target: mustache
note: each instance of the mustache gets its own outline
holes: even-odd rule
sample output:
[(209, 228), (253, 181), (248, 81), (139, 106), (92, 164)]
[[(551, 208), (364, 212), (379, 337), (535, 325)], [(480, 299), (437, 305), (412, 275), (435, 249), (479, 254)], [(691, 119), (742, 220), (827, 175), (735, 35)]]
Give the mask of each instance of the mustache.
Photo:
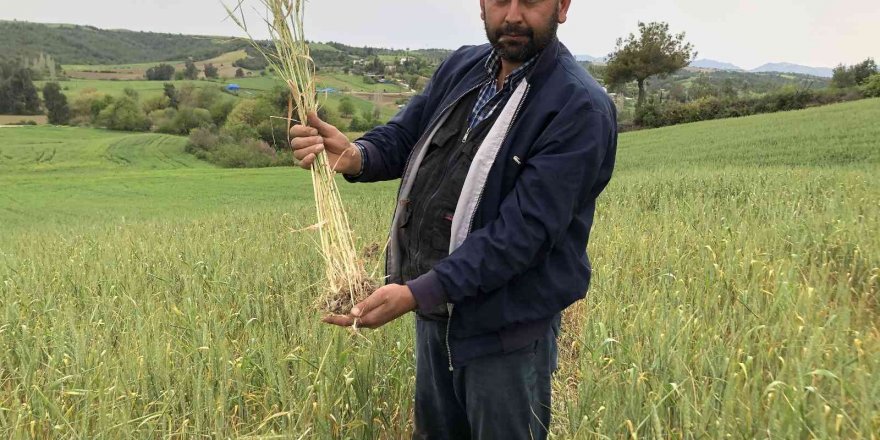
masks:
[(502, 36), (523, 36), (532, 38), (534, 37), (534, 33), (532, 29), (528, 27), (511, 25), (511, 24), (506, 23), (496, 31), (496, 36), (500, 38)]

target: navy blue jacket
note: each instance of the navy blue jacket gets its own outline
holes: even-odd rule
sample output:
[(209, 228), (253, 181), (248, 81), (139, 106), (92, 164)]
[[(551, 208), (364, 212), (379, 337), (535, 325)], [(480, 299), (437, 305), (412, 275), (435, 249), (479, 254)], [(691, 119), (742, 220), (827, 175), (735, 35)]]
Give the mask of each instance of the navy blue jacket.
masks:
[[(408, 283), (420, 308), (428, 310), (446, 301), (450, 309), (449, 332), (450, 368), (485, 354), (514, 349), (523, 335), (545, 327), (566, 307), (585, 296), (592, 272), (586, 251), (597, 198), (610, 181), (615, 159), (617, 139), (616, 112), (612, 100), (560, 42), (554, 39), (541, 53), (536, 64), (504, 109), (475, 157), (455, 213), (449, 256), (437, 263), (432, 271)], [(404, 200), (432, 135), (459, 99), (487, 81), (484, 63), (492, 50), (489, 44), (460, 48), (441, 64), (423, 93), (415, 97), (392, 121), (371, 131), (358, 140), (364, 151), (364, 169), (358, 177), (348, 179), (362, 183), (402, 178), (398, 201)], [(395, 212), (387, 259), (388, 282), (401, 283), (396, 233), (398, 216)]]

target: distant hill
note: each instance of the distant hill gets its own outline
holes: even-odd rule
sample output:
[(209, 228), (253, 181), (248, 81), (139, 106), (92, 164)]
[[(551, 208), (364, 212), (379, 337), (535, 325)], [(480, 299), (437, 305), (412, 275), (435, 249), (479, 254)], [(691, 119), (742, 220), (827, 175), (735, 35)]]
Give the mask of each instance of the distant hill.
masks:
[(118, 64), (161, 61), (183, 60), (189, 57), (196, 59), (207, 59), (248, 46), (246, 42), (238, 38), (226, 37), (196, 36), (122, 30), (104, 30), (89, 26), (61, 24), (46, 24), (0, 20), (0, 58), (30, 58), (38, 56), (41, 52), (50, 55), (60, 64)]
[(579, 62), (585, 62), (596, 63), (594, 62), (604, 63), (605, 59), (605, 57), (596, 57), (589, 55), (583, 54), (579, 54), (581, 55), (575, 55), (576, 60)]
[(739, 71), (743, 71), (743, 69), (733, 64), (725, 62), (717, 61), (709, 59), (699, 59), (691, 63), (689, 67), (695, 68), (710, 69), (722, 70)]
[(817, 77), (830, 78), (833, 76), (833, 69), (830, 68), (805, 66), (796, 64), (781, 62), (783, 63), (771, 63), (765, 64), (757, 68), (751, 70), (751, 72), (767, 72), (790, 73), (795, 73), (799, 74), (817, 76)]

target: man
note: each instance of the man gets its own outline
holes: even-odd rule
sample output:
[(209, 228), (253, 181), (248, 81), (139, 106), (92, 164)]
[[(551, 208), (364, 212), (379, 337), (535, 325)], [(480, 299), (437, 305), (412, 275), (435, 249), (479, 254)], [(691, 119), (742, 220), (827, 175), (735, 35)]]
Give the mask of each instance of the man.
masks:
[(322, 150), (336, 170), (357, 183), (402, 178), (391, 229), (386, 268), (389, 283), (353, 309), (349, 316), (328, 316), (326, 323), (377, 328), (413, 310), (417, 313), (417, 366), (414, 437), (428, 439), (517, 439), (546, 438), (550, 419), (550, 381), (557, 359), (556, 343), (561, 311), (586, 294), (591, 272), (586, 251), (596, 200), (611, 178), (616, 150), (616, 112), (611, 100), (556, 38), (557, 25), (566, 21), (571, 0), (480, 0), (482, 15), (490, 44), (458, 49), (438, 68), (427, 88), (391, 121), (351, 143), (339, 130), (311, 116), (309, 126), (294, 126), (291, 131), (296, 158), (307, 169)]

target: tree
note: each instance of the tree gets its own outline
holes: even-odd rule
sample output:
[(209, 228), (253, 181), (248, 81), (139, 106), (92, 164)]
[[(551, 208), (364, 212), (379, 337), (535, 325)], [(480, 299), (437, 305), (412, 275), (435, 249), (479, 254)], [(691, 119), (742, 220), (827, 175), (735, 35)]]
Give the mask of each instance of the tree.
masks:
[(865, 95), (869, 97), (880, 97), (880, 73), (876, 73), (867, 79), (862, 86), (864, 91)]
[(41, 114), (40, 101), (37, 90), (33, 83), (31, 70), (12, 63), (0, 65), (0, 114), (7, 114), (30, 115)]
[(700, 99), (718, 96), (719, 93), (715, 86), (711, 82), (708, 75), (704, 74), (701, 74), (691, 81), (689, 92), (690, 98)]
[(48, 114), (48, 122), (55, 125), (68, 125), (71, 115), (66, 96), (61, 92), (61, 88), (57, 82), (48, 82), (43, 88), (43, 98)]
[(172, 83), (163, 83), (164, 90), (164, 94), (169, 100), (169, 107), (177, 109), (179, 105), (179, 95), (175, 87)]
[(618, 39), (615, 51), (609, 55), (605, 73), (606, 84), (613, 86), (632, 81), (636, 81), (639, 89), (638, 102), (639, 107), (644, 104), (646, 96), (646, 81), (653, 76), (658, 75), (664, 76), (675, 72), (687, 66), (697, 56), (692, 44), (684, 42), (685, 33), (673, 35), (669, 31), (669, 24), (662, 22), (643, 23), (639, 21), (639, 37), (631, 33), (626, 40), (622, 38)]
[(346, 118), (350, 118), (354, 115), (355, 111), (355, 107), (352, 101), (349, 97), (343, 97), (340, 102), (338, 110), (341, 116)]
[(145, 73), (145, 77), (149, 80), (166, 81), (170, 80), (174, 77), (175, 71), (174, 67), (168, 64), (163, 63), (156, 66), (152, 67), (148, 69)]
[(738, 96), (738, 92), (736, 88), (734, 80), (731, 78), (725, 78), (722, 84), (720, 92), (724, 97), (729, 98), (735, 98)]
[(216, 67), (211, 63), (208, 63), (204, 65), (204, 73), (206, 78), (213, 78), (215, 79), (219, 77), (219, 69)]
[(185, 65), (185, 69), (183, 75), (185, 79), (194, 80), (198, 78), (199, 73), (198, 69), (191, 58), (186, 61)]
[(863, 85), (870, 77), (878, 72), (878, 67), (873, 59), (874, 58), (869, 58), (861, 63), (857, 64), (852, 67), (853, 77), (857, 85)]
[(244, 72), (241, 68), (237, 68), (235, 72), (235, 77), (237, 78), (241, 78), (245, 76)]
[(853, 73), (847, 66), (841, 64), (833, 69), (833, 74), (831, 82), (834, 87), (841, 88), (846, 88), (855, 86), (856, 82)]
[(847, 66), (843, 64), (838, 65), (833, 71), (832, 84), (834, 87), (843, 88), (853, 87), (864, 84), (870, 77), (878, 72), (878, 67), (871, 57), (861, 63), (851, 66)]

